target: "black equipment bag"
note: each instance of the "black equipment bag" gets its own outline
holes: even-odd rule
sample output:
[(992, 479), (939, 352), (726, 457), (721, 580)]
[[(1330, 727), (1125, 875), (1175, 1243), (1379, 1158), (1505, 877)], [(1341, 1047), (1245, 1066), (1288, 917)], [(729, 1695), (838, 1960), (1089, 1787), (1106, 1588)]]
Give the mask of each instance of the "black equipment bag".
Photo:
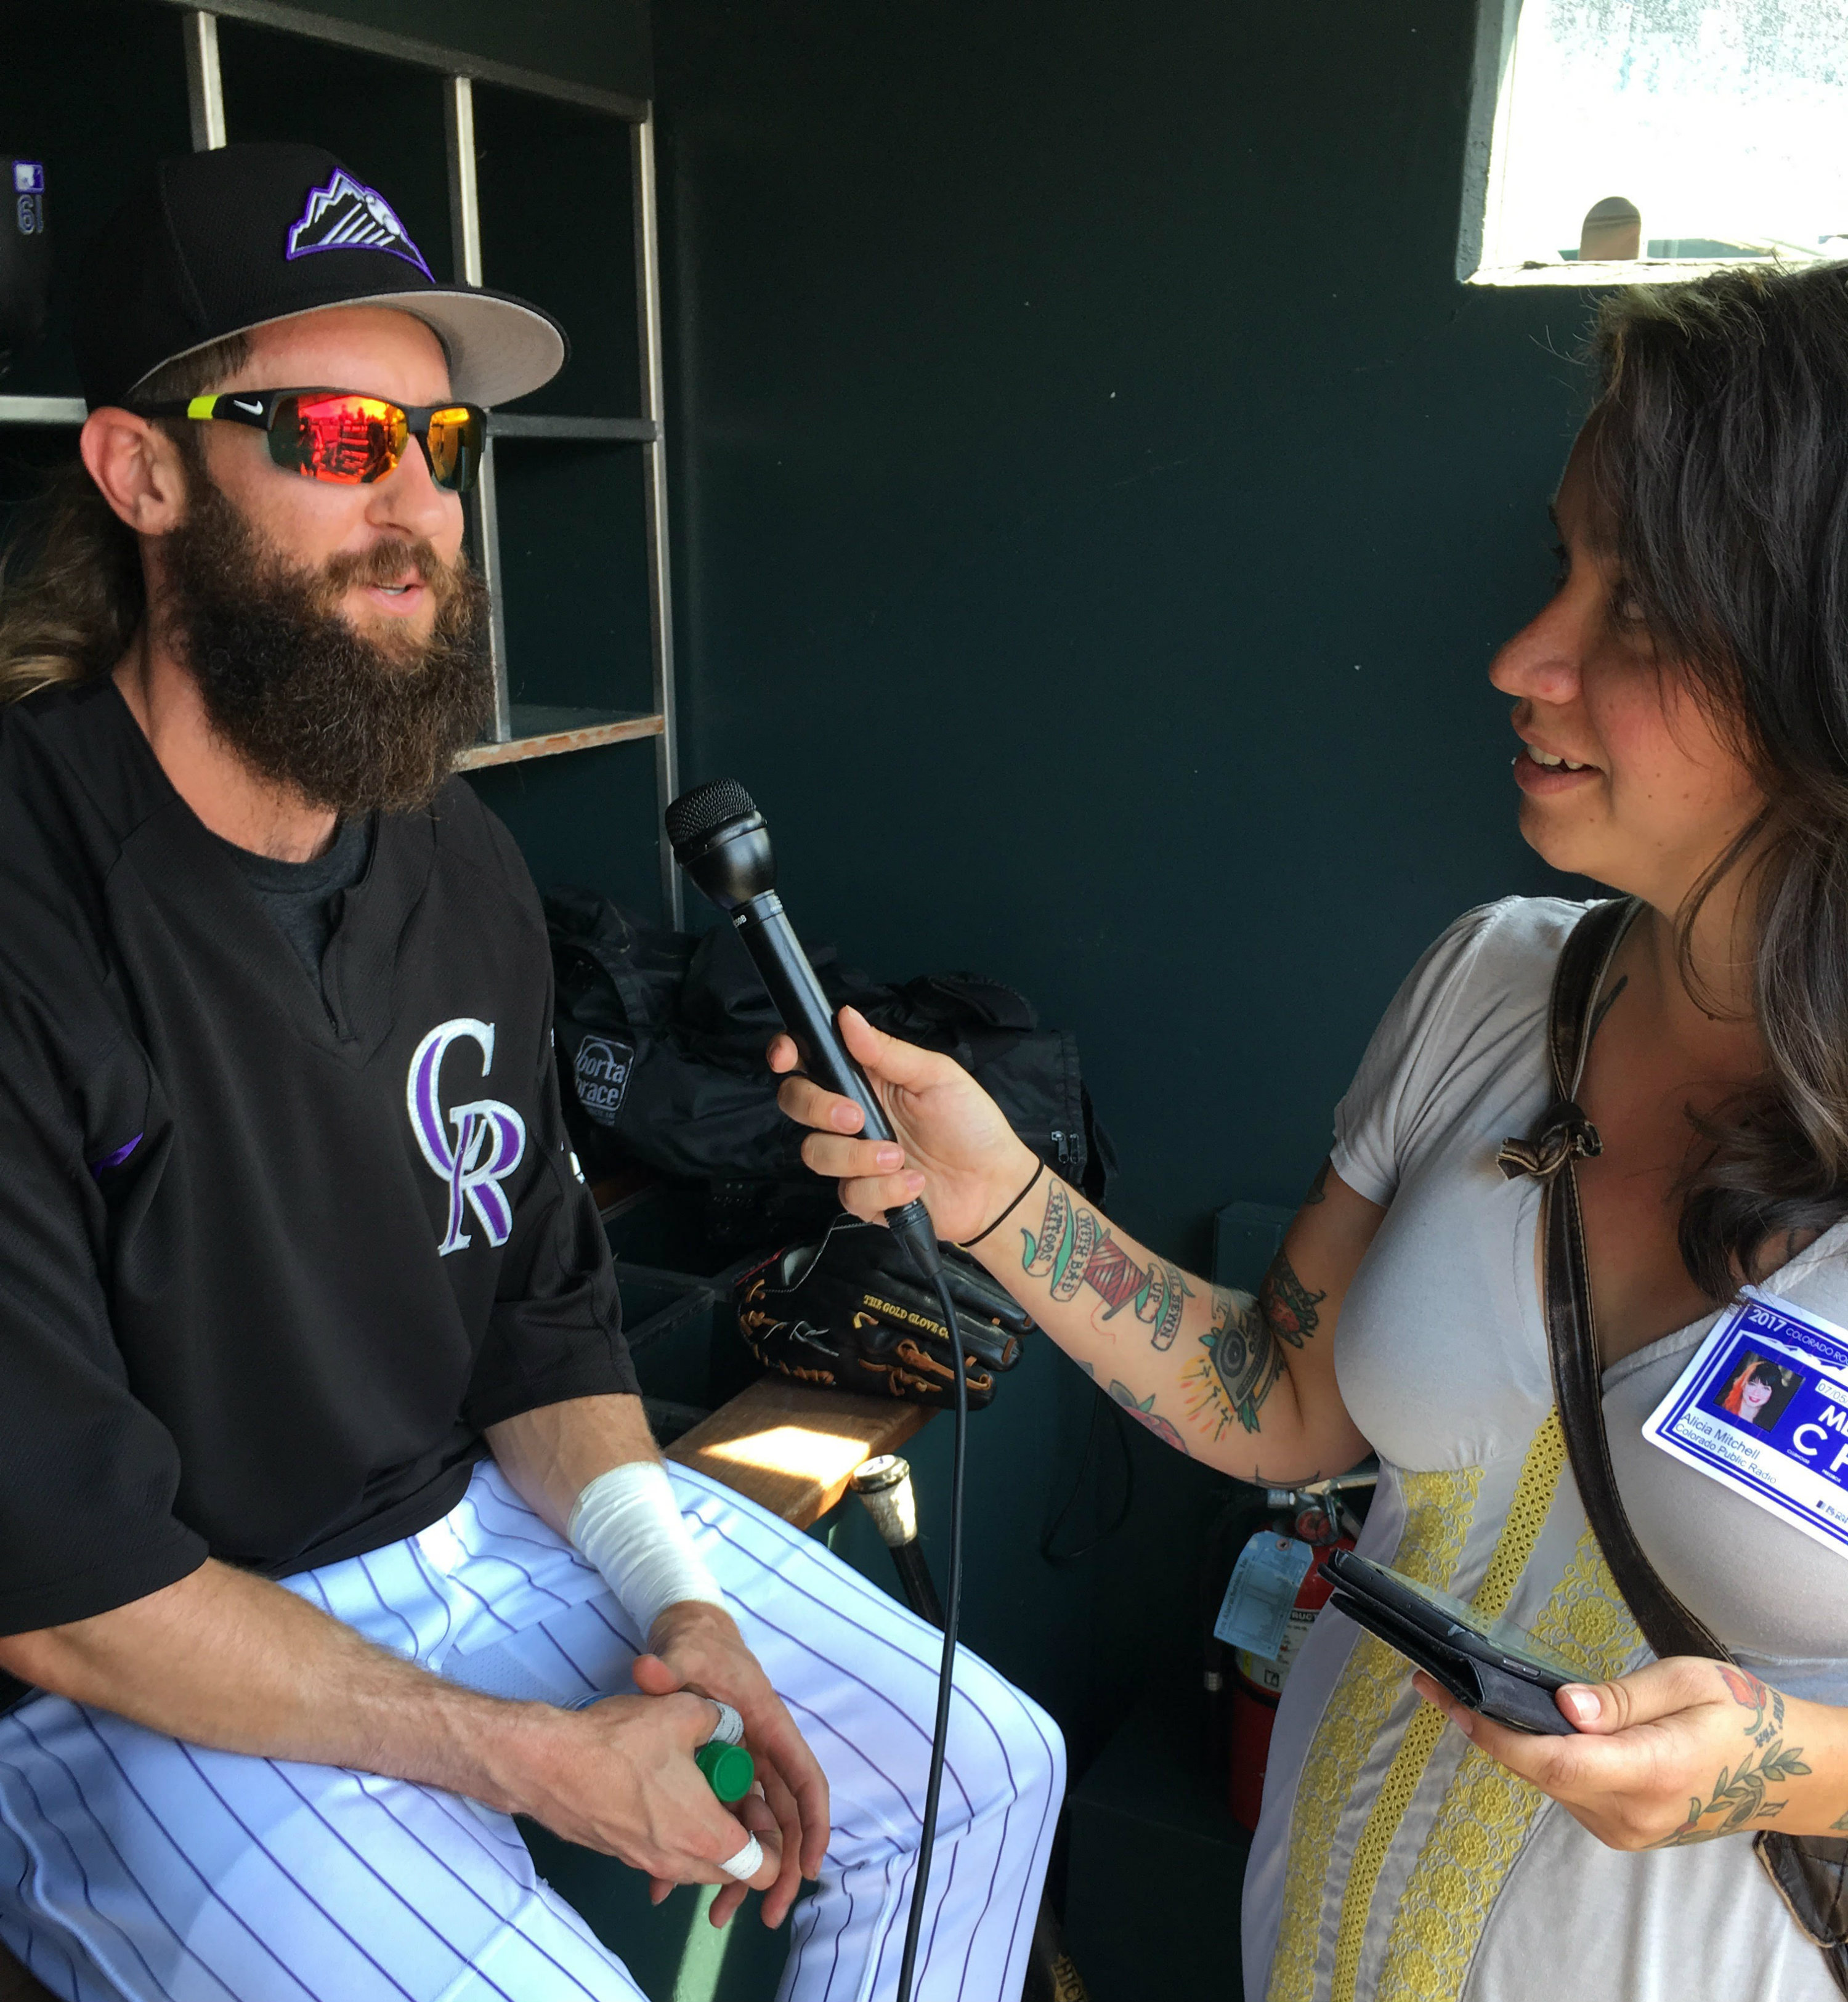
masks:
[[(765, 1051), (781, 1025), (748, 953), (728, 923), (699, 936), (648, 926), (594, 892), (560, 887), (544, 897), (556, 981), (554, 1027), (567, 1125), (588, 1177), (638, 1166), (707, 1191), (707, 1233), (717, 1247), (743, 1248), (820, 1233), (839, 1209), (833, 1188), (801, 1164), (801, 1131), (781, 1114)], [(883, 1031), (955, 1057), (989, 1093), (1025, 1142), (1093, 1202), (1103, 1202), (1114, 1155), (1096, 1121), (1081, 1077), (1076, 1038), (1069, 1032), (1042, 1030), (1030, 1002), (1002, 984), (965, 973), (922, 976), (896, 989), (873, 983), (826, 945), (810, 948), (810, 957), (830, 1003), (854, 1006)]]

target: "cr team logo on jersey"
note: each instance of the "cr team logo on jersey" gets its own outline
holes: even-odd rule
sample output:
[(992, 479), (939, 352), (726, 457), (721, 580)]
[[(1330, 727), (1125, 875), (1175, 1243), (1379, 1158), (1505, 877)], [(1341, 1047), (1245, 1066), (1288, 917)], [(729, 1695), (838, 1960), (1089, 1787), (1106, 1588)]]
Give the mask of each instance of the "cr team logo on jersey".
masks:
[(513, 1212), (500, 1183), (518, 1166), (525, 1151), (527, 1130), (519, 1113), (503, 1101), (483, 1097), (443, 1111), (440, 1079), (445, 1056), (453, 1043), (465, 1038), (479, 1046), (483, 1077), (491, 1072), (495, 1026), (472, 1018), (455, 1018), (431, 1030), (417, 1046), (407, 1076), (406, 1098), (410, 1122), (426, 1163), (448, 1187), (447, 1227), (438, 1250), (442, 1256), (469, 1245), (472, 1239), (462, 1227), (470, 1209), (493, 1247), (504, 1245), (511, 1233)]

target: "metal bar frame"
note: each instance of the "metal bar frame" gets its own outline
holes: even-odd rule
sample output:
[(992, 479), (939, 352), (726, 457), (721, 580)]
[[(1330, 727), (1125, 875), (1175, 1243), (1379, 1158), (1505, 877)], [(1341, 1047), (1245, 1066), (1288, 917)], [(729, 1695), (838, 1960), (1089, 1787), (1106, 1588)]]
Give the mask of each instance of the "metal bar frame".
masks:
[[(476, 567), (489, 594), (490, 663), (493, 685), (491, 740), (498, 745), (510, 742), (513, 732), (502, 590), (504, 577), (499, 534), (494, 443), (491, 422), (476, 483), (465, 504)], [(452, 73), (447, 78), (443, 96), (454, 274), (457, 283), (478, 288), (483, 283), (472, 78)]]
[(477, 288), (483, 285), (472, 78), (458, 74), (448, 76), (444, 98), (448, 176), (454, 274), (459, 282)]
[(81, 427), (85, 419), (88, 411), (82, 399), (15, 394), (0, 396), (0, 426), (19, 425)]
[(195, 152), (222, 148), (226, 143), (226, 130), (215, 14), (195, 9), (189, 10), (184, 19), (184, 44), (192, 148)]
[[(219, 0), (213, 14), (384, 57), (449, 75), (464, 73), (476, 79), (504, 85), (533, 94), (586, 106), (633, 123), (648, 115), (648, 101), (593, 86), (577, 84), (535, 71), (281, 3), (283, 0)], [(193, 12), (192, 0), (166, 0), (167, 3)]]
[(495, 412), (491, 420), (493, 432), (505, 438), (566, 441), (649, 444), (661, 435), (661, 425), (649, 419), (583, 417), (567, 416), (535, 415)]
[[(644, 446), (646, 512), (654, 698), (663, 730), (654, 742), (657, 804), (662, 812), (679, 790), (678, 744), (675, 701), (661, 308), (654, 131), (651, 110), (630, 127), (638, 323), (643, 418), (655, 426), (655, 437)], [(662, 899), (674, 929), (684, 926), (684, 888), (664, 825), (658, 836)]]

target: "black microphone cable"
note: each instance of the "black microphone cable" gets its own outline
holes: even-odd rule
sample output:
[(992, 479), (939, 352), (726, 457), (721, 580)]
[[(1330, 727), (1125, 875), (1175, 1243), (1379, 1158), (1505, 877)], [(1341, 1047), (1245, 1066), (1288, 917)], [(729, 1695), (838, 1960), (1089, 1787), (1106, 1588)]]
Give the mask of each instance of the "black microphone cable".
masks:
[[(965, 1358), (954, 1303), (926, 1214), (926, 1223), (920, 1233), (915, 1218), (906, 1216), (899, 1233), (907, 1250), (936, 1293), (951, 1351), (954, 1370), (954, 1425), (950, 1522), (942, 1654), (920, 1843), (897, 1990), (897, 2002), (910, 2002), (937, 1821), (954, 1685), (954, 1670), (960, 1620), (968, 1407)], [(907, 1206), (907, 1210), (922, 1210), (922, 1201)]]
[[(744, 789), (732, 780), (717, 780), (695, 787), (670, 804), (664, 818), (676, 861), (728, 917), (744, 943), (811, 1076), (863, 1107), (864, 1137), (890, 1141), (895, 1137), (877, 1094), (842, 1045), (831, 1007), (776, 894), (774, 862), (764, 818)], [(898, 2002), (910, 2001), (939, 1811), (960, 1620), (968, 1408), (966, 1364), (957, 1319), (928, 1210), (921, 1198), (886, 1212), (887, 1221), (939, 1302), (952, 1353), (954, 1397), (950, 1540), (942, 1656), (920, 1843), (898, 1989)]]

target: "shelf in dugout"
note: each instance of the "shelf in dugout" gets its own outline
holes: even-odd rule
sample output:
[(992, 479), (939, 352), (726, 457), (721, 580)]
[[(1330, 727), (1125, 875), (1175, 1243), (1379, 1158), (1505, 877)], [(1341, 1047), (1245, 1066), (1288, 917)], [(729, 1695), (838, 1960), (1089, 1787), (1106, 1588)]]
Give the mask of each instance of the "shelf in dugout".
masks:
[(580, 706), (513, 704), (511, 710), (512, 734), (507, 741), (479, 743), (463, 752), (457, 761), (458, 769), (471, 770), (601, 745), (662, 735), (666, 724), (661, 713), (619, 711)]
[(88, 412), (82, 398), (48, 396), (0, 394), (0, 424), (81, 427)]

